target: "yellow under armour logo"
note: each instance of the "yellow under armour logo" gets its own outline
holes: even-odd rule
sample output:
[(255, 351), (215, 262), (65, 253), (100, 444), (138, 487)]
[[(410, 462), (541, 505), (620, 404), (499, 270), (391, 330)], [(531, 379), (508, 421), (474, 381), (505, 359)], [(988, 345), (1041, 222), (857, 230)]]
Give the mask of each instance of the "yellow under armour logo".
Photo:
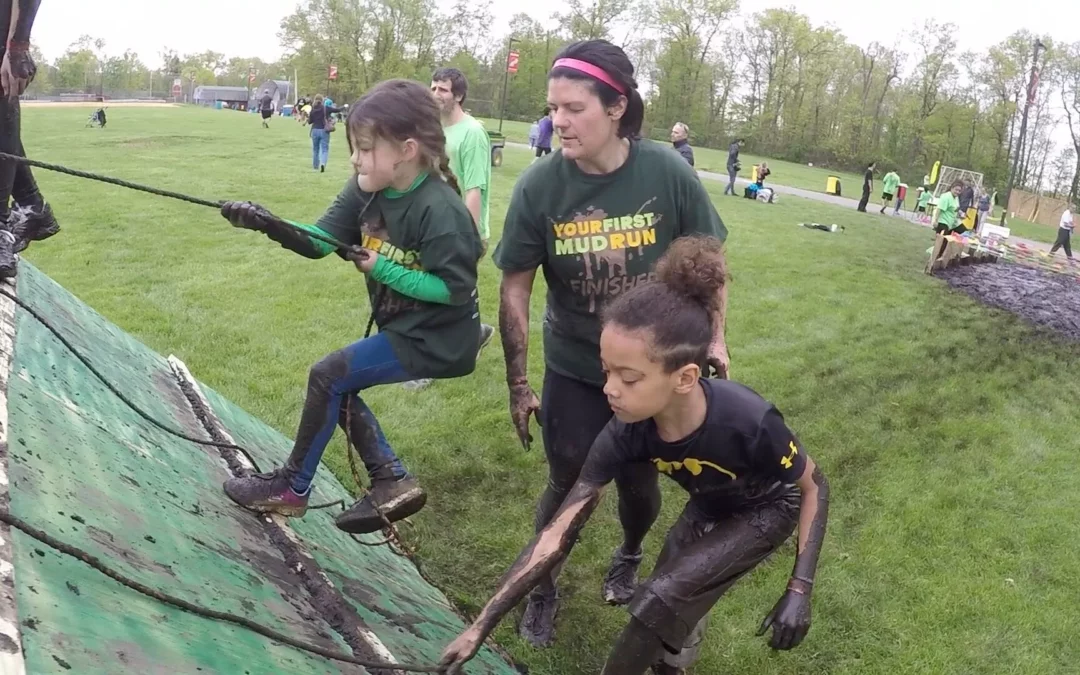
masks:
[(798, 454), (798, 450), (794, 442), (790, 440), (789, 445), (791, 452), (786, 456), (781, 458), (780, 463), (784, 468), (789, 469), (793, 466), (793, 458)]
[(701, 474), (704, 467), (708, 467), (729, 476), (734, 480), (737, 478), (734, 473), (712, 462), (690, 458), (680, 461), (669, 462), (655, 458), (651, 460), (656, 464), (658, 470), (666, 474), (670, 475), (677, 470), (684, 469), (688, 470), (693, 476), (697, 476)]

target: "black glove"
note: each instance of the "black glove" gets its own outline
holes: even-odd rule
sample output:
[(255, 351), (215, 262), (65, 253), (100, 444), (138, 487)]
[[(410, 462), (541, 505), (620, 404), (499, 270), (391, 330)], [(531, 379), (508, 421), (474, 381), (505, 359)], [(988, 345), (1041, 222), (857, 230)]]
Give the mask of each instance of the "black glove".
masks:
[(321, 254), (308, 236), (259, 205), (248, 202), (225, 202), (221, 208), (221, 213), (233, 226), (262, 232), (285, 248), (308, 258), (319, 258)]
[(235, 227), (267, 232), (270, 221), (277, 219), (268, 211), (259, 205), (248, 202), (240, 202), (230, 201), (224, 203), (221, 208), (221, 214)]
[(811, 620), (811, 608), (809, 595), (794, 591), (789, 588), (765, 618), (756, 635), (760, 637), (765, 634), (770, 625), (774, 628), (770, 644), (773, 649), (782, 650), (787, 650), (798, 646), (809, 631)]

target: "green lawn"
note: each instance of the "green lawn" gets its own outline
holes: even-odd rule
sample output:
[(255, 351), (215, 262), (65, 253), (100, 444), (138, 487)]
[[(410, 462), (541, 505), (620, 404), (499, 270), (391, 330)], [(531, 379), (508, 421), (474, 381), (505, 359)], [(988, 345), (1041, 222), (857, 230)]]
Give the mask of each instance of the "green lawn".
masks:
[[(829, 477), (833, 488), (831, 519), (814, 598), (814, 626), (803, 647), (777, 654), (752, 634), (784, 588), (794, 551), (791, 545), (740, 583), (717, 607), (698, 673), (784, 674), (1015, 673), (1026, 675), (1076, 672), (1080, 646), (1073, 636), (1078, 596), (1074, 576), (1080, 545), (1076, 412), (1080, 389), (1074, 367), (1080, 351), (1001, 312), (989, 310), (922, 273), (929, 229), (787, 196), (776, 206), (722, 197), (722, 183), (705, 182), (730, 230), (731, 298), (729, 334), (734, 376), (776, 403)], [(89, 304), (163, 354), (175, 353), (202, 380), (291, 437), (297, 423), (309, 365), (361, 335), (368, 312), (357, 271), (337, 258), (314, 262), (299, 258), (250, 232), (235, 230), (209, 209), (40, 171), (38, 179), (65, 227), (60, 236), (32, 245), (26, 257)], [(497, 346), (487, 351), (473, 375), (411, 394), (393, 386), (365, 394), (395, 446), (432, 493), (426, 508), (405, 531), (434, 578), (467, 611), (477, 611), (531, 534), (533, 505), (547, 477), (543, 453), (522, 451), (509, 424), (502, 357)], [(252, 199), (293, 220), (314, 220), (349, 177), (343, 133), (334, 135), (327, 174), (311, 172), (309, 141), (300, 125), (280, 118), (264, 131), (255, 116), (219, 110), (111, 108), (107, 130), (83, 129), (86, 109), (24, 110), (24, 138), (30, 156), (217, 199)], [(557, 647), (536, 652), (515, 638), (511, 617), (495, 636), (536, 675), (594, 675), (627, 615), (600, 602), (599, 585), (619, 530), (610, 498), (592, 520), (564, 573)], [(493, 182), (492, 227), (497, 237), (512, 184), (529, 159), (528, 152), (510, 149)], [(666, 483), (664, 512), (647, 544), (647, 570), (685, 497)], [(479, 289), (486, 321), (495, 323), (499, 273), (485, 259)], [(535, 290), (532, 317), (531, 380), (541, 385), (541, 288)], [(340, 441), (336, 439), (326, 462), (348, 485)], [(808, 220), (846, 225), (846, 233), (829, 234), (796, 227)]]
[(1016, 218), (1008, 219), (1007, 226), (1010, 230), (1010, 234), (1016, 236), (1046, 243), (1053, 244), (1056, 240), (1058, 228), (1056, 225), (1050, 226), (1023, 220)]
[[(740, 159), (742, 167), (739, 176), (749, 180), (751, 176), (752, 167), (764, 160), (768, 162), (772, 172), (767, 181), (773, 183), (818, 192), (824, 192), (827, 178), (832, 175), (840, 176), (844, 196), (858, 198), (861, 193), (862, 176), (847, 172), (841, 172), (748, 154), (741, 152)], [(727, 150), (694, 147), (696, 169), (726, 175)], [(509, 141), (519, 143), (527, 143), (530, 124), (516, 121), (503, 120), (503, 132)], [(480, 118), (489, 131), (497, 131), (499, 127), (499, 119)], [(908, 185), (917, 186), (916, 181), (921, 181), (922, 176), (907, 178)]]

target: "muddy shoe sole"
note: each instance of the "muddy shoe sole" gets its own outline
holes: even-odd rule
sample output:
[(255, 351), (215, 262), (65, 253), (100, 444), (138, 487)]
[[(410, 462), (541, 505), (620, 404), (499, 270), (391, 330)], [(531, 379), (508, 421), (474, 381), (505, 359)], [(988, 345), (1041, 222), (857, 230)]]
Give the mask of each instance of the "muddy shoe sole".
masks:
[(419, 486), (400, 495), (396, 496), (381, 507), (382, 517), (375, 508), (369, 495), (356, 502), (353, 506), (335, 518), (335, 525), (343, 531), (353, 534), (367, 534), (380, 531), (386, 526), (383, 517), (392, 523), (403, 520), (422, 510), (426, 503), (427, 495)]
[(258, 513), (271, 513), (281, 515), (287, 517), (303, 517), (306, 513), (307, 507), (299, 507), (283, 505), (278, 503), (266, 503), (244, 504), (235, 499), (232, 500), (237, 504), (250, 511)]
[(233, 489), (238, 479), (231, 479), (223, 483), (222, 488), (225, 494), (236, 504), (250, 511), (258, 513), (273, 513), (288, 517), (301, 517), (305, 515), (307, 510), (307, 503), (299, 504), (290, 504), (279, 501), (260, 501), (246, 502), (242, 500), (238, 494), (234, 494)]

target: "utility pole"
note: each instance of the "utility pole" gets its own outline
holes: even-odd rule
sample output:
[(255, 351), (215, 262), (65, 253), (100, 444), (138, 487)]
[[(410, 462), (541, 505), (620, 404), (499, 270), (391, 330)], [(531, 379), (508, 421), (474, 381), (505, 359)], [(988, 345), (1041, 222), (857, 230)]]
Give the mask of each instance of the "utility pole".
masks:
[(500, 110), (499, 131), (500, 135), (502, 132), (503, 120), (505, 116), (505, 111), (508, 83), (508, 78), (510, 71), (510, 60), (513, 42), (520, 41), (510, 36), (508, 40), (506, 58), (504, 62), (504, 79), (502, 95), (502, 100)]
[(1030, 109), (1036, 97), (1038, 82), (1038, 59), (1040, 51), (1047, 49), (1040, 39), (1035, 39), (1031, 71), (1027, 89), (1027, 98), (1022, 116), (1018, 145), (1012, 164), (1005, 192), (1005, 201), (1000, 222), (1003, 228), (1006, 224), (1011, 194), (1015, 181), (1020, 161), (1023, 154)]

